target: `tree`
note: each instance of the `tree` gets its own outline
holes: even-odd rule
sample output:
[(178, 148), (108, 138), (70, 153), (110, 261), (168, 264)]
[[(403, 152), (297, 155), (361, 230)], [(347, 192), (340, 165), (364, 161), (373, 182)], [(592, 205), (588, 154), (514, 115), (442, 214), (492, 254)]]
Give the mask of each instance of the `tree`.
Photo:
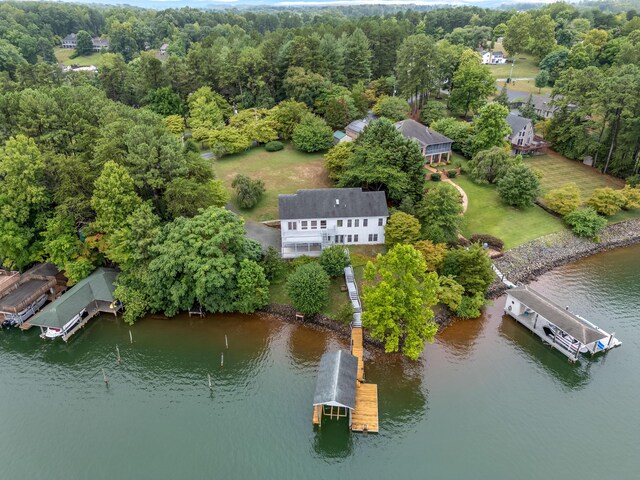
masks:
[(594, 189), (591, 197), (587, 200), (587, 205), (593, 208), (597, 213), (608, 216), (616, 214), (626, 203), (626, 199), (623, 193), (619, 190), (615, 190), (609, 187)]
[(503, 177), (497, 182), (499, 196), (507, 204), (520, 208), (524, 208), (533, 205), (540, 193), (540, 186), (539, 179), (531, 169), (522, 163), (517, 163), (509, 168)]
[(494, 147), (489, 149), (480, 151), (474, 155), (473, 159), (469, 161), (465, 169), (472, 179), (479, 183), (484, 183), (493, 184), (505, 175), (509, 168), (517, 162), (506, 148)]
[(422, 225), (422, 229), (423, 237), (435, 243), (452, 243), (456, 241), (461, 224), (463, 211), (461, 195), (455, 187), (448, 183), (440, 183), (428, 190), (419, 204), (417, 208), (417, 213)]
[(557, 213), (564, 216), (577, 209), (582, 204), (582, 200), (579, 189), (576, 183), (571, 182), (548, 192), (544, 197), (544, 202), (547, 207)]
[(503, 105), (493, 102), (481, 108), (474, 120), (474, 136), (472, 142), (473, 147), (475, 151), (487, 150), (493, 147), (502, 147), (507, 145), (505, 138), (511, 132), (511, 128), (506, 119), (509, 113), (509, 109)]
[(388, 118), (394, 121), (404, 120), (409, 113), (410, 107), (407, 101), (401, 98), (397, 97), (381, 96), (373, 107), (373, 111), (376, 115)]
[(420, 232), (420, 223), (418, 219), (411, 215), (401, 212), (396, 212), (390, 216), (385, 227), (385, 242), (387, 246), (392, 246), (398, 244), (412, 244), (418, 240)]
[(99, 232), (110, 234), (121, 228), (125, 224), (127, 217), (133, 213), (141, 204), (141, 200), (136, 192), (134, 182), (127, 169), (113, 161), (108, 161), (104, 166), (100, 175), (96, 181), (91, 204), (96, 213), (94, 225)]
[(233, 154), (242, 152), (250, 148), (252, 144), (252, 140), (243, 130), (229, 126), (221, 129), (213, 130), (209, 131), (208, 141), (212, 151), (218, 156), (222, 156), (228, 154)]
[(607, 224), (607, 220), (599, 215), (593, 208), (588, 207), (586, 208), (578, 209), (571, 212), (564, 217), (565, 222), (570, 226), (574, 234), (580, 237), (591, 238), (595, 238), (603, 231)]
[(286, 140), (290, 139), (296, 126), (301, 122), (303, 118), (308, 112), (307, 106), (303, 103), (292, 100), (284, 100), (271, 110), (269, 114), (276, 122), (277, 126), (276, 129), (282, 136)]
[(457, 309), (455, 312), (457, 317), (464, 319), (473, 319), (479, 317), (481, 314), (481, 308), (487, 303), (483, 295), (479, 293), (472, 296), (463, 296)]
[(238, 286), (237, 298), (236, 302), (235, 309), (241, 313), (251, 313), (267, 305), (269, 301), (269, 283), (261, 266), (253, 260), (245, 259), (240, 262), (240, 268), (236, 278)]
[(527, 12), (522, 12), (512, 15), (506, 24), (507, 27), (502, 44), (509, 56), (514, 57), (516, 54), (524, 51), (529, 47), (531, 31), (533, 24), (532, 16)]
[(188, 121), (189, 125), (194, 131), (199, 130), (207, 131), (213, 129), (222, 128), (224, 125), (225, 116), (228, 116), (229, 110), (227, 109), (228, 105), (218, 94), (212, 91), (210, 87), (201, 87), (189, 96), (188, 100), (189, 108), (189, 117)]
[(164, 122), (166, 127), (168, 131), (175, 135), (180, 136), (183, 134), (185, 127), (185, 123), (184, 118), (180, 115), (170, 115), (164, 118)]
[(429, 240), (420, 240), (414, 244), (414, 248), (420, 252), (425, 260), (427, 271), (437, 271), (444, 259), (447, 249), (446, 243), (434, 243)]
[(331, 245), (323, 250), (319, 258), (319, 262), (330, 277), (338, 277), (344, 274), (344, 268), (348, 266), (350, 262), (346, 250), (345, 252), (346, 247), (339, 245)]
[(314, 262), (300, 266), (288, 277), (286, 285), (287, 293), (291, 299), (292, 303), (296, 310), (306, 315), (313, 315), (320, 312), (327, 307), (329, 301), (328, 290), (330, 282), (329, 276), (318, 262)]
[(450, 276), (442, 276), (438, 278), (438, 289), (437, 287), (438, 302), (447, 306), (451, 311), (456, 312), (463, 301), (463, 298), (470, 298), (468, 297), (463, 297), (464, 292), (464, 288), (459, 284)]
[(344, 60), (345, 58), (344, 72), (348, 86), (352, 86), (361, 81), (366, 81), (370, 80), (371, 74), (371, 61), (372, 55), (368, 38), (360, 28), (356, 28), (351, 35), (344, 39)]
[(441, 275), (454, 277), (455, 281), (464, 287), (465, 295), (470, 296), (478, 294), (483, 296), (487, 293), (488, 288), (495, 278), (495, 275), (491, 267), (492, 263), (487, 253), (481, 245), (477, 244), (473, 244), (468, 247), (459, 247), (448, 251), (442, 264), (439, 270)]
[(487, 97), (495, 92), (495, 79), (486, 65), (482, 65), (480, 56), (475, 52), (469, 50), (464, 53), (460, 64), (453, 77), (453, 85), (449, 101), (450, 109), (467, 117), (470, 110), (476, 111), (486, 103)]
[(21, 269), (33, 261), (39, 254), (41, 248), (38, 227), (44, 225), (47, 217), (50, 198), (45, 183), (45, 161), (34, 140), (23, 135), (18, 135), (8, 139), (0, 150), (0, 223), (0, 261), (5, 267)]
[(427, 104), (420, 112), (420, 120), (427, 125), (431, 125), (440, 119), (444, 118), (448, 116), (448, 112), (445, 104), (441, 102), (433, 101)]
[(335, 181), (340, 179), (348, 161), (354, 153), (354, 146), (353, 142), (342, 142), (344, 143), (339, 143), (333, 147), (324, 155), (325, 163), (325, 167), (328, 172), (329, 178)]
[(76, 40), (76, 52), (77, 56), (81, 56), (90, 55), (93, 51), (93, 44), (91, 35), (85, 30), (81, 30), (77, 33)]
[(151, 90), (145, 99), (148, 108), (157, 113), (163, 116), (177, 115), (183, 115), (184, 107), (180, 96), (173, 92), (170, 87), (164, 87), (153, 90)]
[(350, 94), (344, 94), (330, 97), (325, 104), (323, 109), (324, 113), (324, 118), (328, 125), (334, 128), (342, 128), (349, 124), (358, 114), (354, 101)]
[(207, 208), (211, 206), (224, 207), (229, 200), (230, 196), (221, 180), (214, 180), (202, 181), (186, 178), (177, 178), (169, 182), (164, 193), (164, 199), (167, 205), (167, 210), (173, 219), (181, 216), (192, 217), (198, 214), (199, 210)]
[(506, 81), (502, 87), (499, 94), (498, 95), (495, 99), (495, 102), (508, 108), (510, 107), (510, 103), (508, 95), (507, 85)]
[(427, 106), (430, 93), (438, 91), (440, 87), (437, 48), (432, 38), (424, 34), (408, 36), (403, 42), (397, 52), (397, 58), (396, 71), (399, 89), (405, 98), (411, 98), (415, 114), (426, 102)]
[(27, 62), (16, 47), (4, 39), (0, 39), (0, 72), (8, 72), (10, 77), (14, 77), (17, 69), (21, 66), (27, 65)]
[(535, 80), (535, 86), (539, 89), (539, 93), (541, 93), (541, 89), (547, 86), (549, 82), (550, 78), (550, 73), (546, 70), (543, 69), (536, 75)]
[(299, 125), (295, 127), (292, 138), (293, 143), (298, 150), (309, 153), (330, 149), (333, 143), (333, 131), (327, 125), (323, 119), (312, 114), (308, 113), (302, 119)]
[(363, 307), (362, 322), (373, 338), (384, 343), (386, 352), (402, 352), (406, 357), (416, 360), (424, 349), (425, 342), (432, 342), (438, 328), (437, 324), (432, 321), (434, 314), (432, 308), (438, 301), (437, 293), (439, 285), (437, 274), (433, 272), (427, 272), (425, 261), (421, 254), (412, 245), (396, 245), (385, 255), (378, 255), (375, 263), (369, 262), (365, 269), (365, 284), (363, 288)]
[(530, 42), (529, 49), (533, 55), (539, 59), (543, 58), (553, 50), (556, 44), (555, 33), (556, 24), (548, 14), (536, 16), (533, 20), (530, 32)]
[(473, 150), (472, 143), (474, 126), (466, 121), (461, 121), (454, 118), (443, 118), (433, 123), (431, 126), (434, 130), (441, 133), (454, 141), (452, 148), (468, 156)]
[(250, 209), (256, 206), (259, 201), (266, 190), (264, 182), (258, 179), (254, 180), (249, 177), (242, 174), (237, 174), (232, 183), (232, 188), (236, 189), (238, 206), (243, 209)]
[(538, 117), (535, 111), (535, 108), (533, 103), (532, 94), (530, 94), (526, 104), (520, 108), (520, 114), (522, 117), (530, 119), (535, 121)]

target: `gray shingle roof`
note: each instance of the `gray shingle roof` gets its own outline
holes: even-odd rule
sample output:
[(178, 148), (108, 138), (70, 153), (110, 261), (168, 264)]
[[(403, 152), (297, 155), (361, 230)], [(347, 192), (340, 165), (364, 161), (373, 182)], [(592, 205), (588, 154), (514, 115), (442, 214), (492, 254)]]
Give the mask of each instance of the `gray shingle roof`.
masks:
[(451, 143), (454, 141), (443, 135), (412, 119), (408, 119), (396, 123), (396, 127), (404, 136), (418, 141), (423, 146)]
[(351, 130), (357, 133), (362, 133), (362, 132), (367, 125), (367, 124), (368, 123), (363, 120), (356, 120), (347, 125), (346, 129)]
[(344, 350), (326, 353), (321, 357), (320, 368), (317, 380), (313, 403), (315, 405), (328, 405), (341, 407), (345, 407), (351, 409), (355, 409), (358, 358)]
[(309, 219), (363, 217), (388, 217), (388, 211), (385, 192), (381, 191), (364, 192), (361, 188), (336, 188), (332, 189), (318, 189), (300, 190), (295, 194), (279, 194), (279, 213), (280, 219)]
[(599, 331), (589, 325), (583, 320), (565, 309), (554, 303), (536, 291), (525, 286), (508, 290), (507, 294), (512, 296), (531, 309), (585, 345), (589, 344), (607, 337), (607, 334)]
[(531, 123), (530, 119), (519, 116), (520, 115), (509, 114), (506, 119), (511, 127), (512, 131), (511, 135), (516, 134), (526, 127), (527, 125)]

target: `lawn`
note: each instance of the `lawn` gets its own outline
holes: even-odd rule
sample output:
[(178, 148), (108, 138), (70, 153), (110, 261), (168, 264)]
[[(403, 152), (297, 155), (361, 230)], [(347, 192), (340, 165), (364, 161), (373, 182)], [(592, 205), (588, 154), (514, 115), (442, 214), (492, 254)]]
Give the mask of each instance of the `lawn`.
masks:
[(98, 52), (85, 56), (81, 56), (71, 59), (70, 56), (75, 53), (75, 49), (69, 49), (58, 47), (54, 49), (54, 53), (58, 62), (68, 66), (72, 65), (85, 66), (95, 65), (99, 67), (101, 64), (103, 54)]
[(621, 188), (624, 186), (624, 181), (620, 179), (603, 174), (595, 169), (585, 165), (580, 162), (571, 160), (556, 153), (544, 154), (525, 159), (525, 163), (541, 171), (542, 173), (541, 183), (543, 194), (547, 193), (550, 190), (560, 187), (569, 182), (575, 182), (581, 191), (582, 196), (584, 200), (588, 199), (595, 189), (604, 187)]
[(260, 179), (265, 182), (266, 191), (257, 206), (250, 210), (241, 210), (242, 215), (256, 221), (261, 221), (278, 219), (278, 193), (295, 193), (298, 189), (331, 187), (331, 183), (324, 168), (324, 162), (322, 153), (308, 154), (297, 151), (291, 145), (287, 144), (284, 150), (277, 152), (268, 152), (262, 147), (256, 147), (242, 153), (223, 157), (214, 161), (214, 168), (218, 177), (222, 180), (231, 193), (231, 203), (237, 208), (234, 191), (231, 186), (234, 177), (239, 173), (244, 174), (254, 179)]
[[(548, 87), (543, 88), (539, 91), (540, 89), (535, 86), (534, 80), (520, 80), (507, 84), (507, 90), (512, 91), (523, 92), (523, 96), (525, 96), (525, 99), (528, 98), (528, 94), (545, 94), (550, 95), (552, 92), (552, 88)], [(505, 81), (500, 82), (499, 80), (496, 84), (496, 95), (500, 93), (500, 91), (505, 84)]]
[[(531, 55), (525, 54), (517, 54), (515, 64), (513, 67), (513, 71), (512, 78), (534, 78), (540, 71), (537, 60)], [(493, 74), (496, 78), (509, 78), (511, 71), (512, 63), (508, 61), (508, 63), (496, 65), (488, 65)], [(496, 43), (494, 50), (497, 51), (504, 51), (501, 44)]]
[(466, 238), (475, 233), (491, 234), (503, 240), (505, 244), (505, 249), (509, 249), (544, 235), (560, 231), (565, 228), (562, 221), (536, 205), (523, 210), (507, 206), (500, 199), (494, 186), (477, 184), (473, 182), (466, 176), (456, 177), (453, 181), (464, 189), (469, 199), (468, 209), (464, 216), (464, 221), (462, 232)]

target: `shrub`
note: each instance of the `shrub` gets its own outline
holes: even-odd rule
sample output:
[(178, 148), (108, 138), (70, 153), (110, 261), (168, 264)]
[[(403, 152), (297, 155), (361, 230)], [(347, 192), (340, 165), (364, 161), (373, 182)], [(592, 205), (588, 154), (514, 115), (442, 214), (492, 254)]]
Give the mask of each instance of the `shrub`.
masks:
[(421, 226), (419, 221), (414, 216), (401, 212), (397, 212), (391, 215), (385, 227), (385, 242), (389, 247), (397, 244), (412, 244), (416, 242), (419, 236)]
[(347, 324), (351, 323), (353, 319), (354, 309), (350, 302), (345, 302), (339, 309), (336, 315), (336, 320), (342, 323)]
[(625, 205), (622, 207), (626, 210), (628, 210), (640, 208), (640, 188), (634, 188), (629, 185), (625, 185), (625, 187), (621, 191), (625, 198)]
[(621, 191), (613, 189), (609, 187), (596, 189), (587, 202), (587, 205), (593, 208), (598, 213), (605, 215), (613, 215), (620, 211), (620, 210), (626, 203), (626, 199), (624, 195)]
[(427, 271), (435, 271), (439, 268), (443, 261), (447, 251), (447, 246), (443, 243), (435, 243), (429, 240), (422, 240), (414, 243), (414, 248), (420, 252), (425, 259)]
[(284, 264), (280, 257), (280, 253), (274, 247), (270, 246), (264, 254), (262, 259), (260, 263), (264, 271), (267, 280), (272, 280), (278, 277), (284, 269)]
[(482, 294), (479, 293), (473, 296), (463, 296), (458, 308), (455, 313), (459, 318), (466, 319), (473, 319), (479, 317), (481, 314), (481, 308), (485, 305), (486, 301)]
[(330, 278), (319, 263), (315, 262), (298, 267), (289, 277), (286, 285), (286, 289), (294, 307), (300, 312), (306, 315), (313, 315), (323, 310), (328, 304), (329, 299), (328, 290), (330, 282)]
[(486, 251), (479, 244), (472, 244), (468, 248), (462, 247), (458, 247), (448, 251), (442, 264), (439, 270), (439, 274), (452, 276), (459, 284), (463, 286), (467, 295), (472, 295), (480, 294), (483, 298), (490, 284), (494, 281), (495, 275), (492, 269), (492, 263)]
[(430, 177), (431, 181), (435, 181), (434, 182), (442, 180), (441, 179), (441, 174), (439, 173), (432, 173)]
[(237, 201), (240, 208), (245, 209), (251, 209), (258, 203), (265, 191), (265, 186), (263, 180), (253, 180), (247, 176), (241, 174), (237, 174), (232, 183), (232, 187), (236, 190), (237, 196)]
[(579, 189), (576, 183), (572, 182), (566, 184), (559, 188), (550, 191), (544, 198), (544, 202), (547, 207), (553, 211), (563, 216), (577, 209), (581, 205), (582, 201)]
[(487, 244), (495, 249), (500, 250), (504, 249), (504, 242), (500, 239), (494, 236), (487, 234), (473, 234), (469, 240), (472, 243)]
[(299, 150), (308, 153), (329, 149), (333, 144), (333, 132), (331, 128), (327, 126), (325, 121), (319, 117), (309, 113), (304, 116), (299, 124), (294, 128), (292, 140), (295, 147)]
[(317, 263), (319, 259), (312, 257), (303, 255), (303, 256), (296, 257), (295, 259), (291, 260), (290, 265), (293, 270), (297, 269), (298, 267), (312, 263)]
[(607, 220), (597, 214), (597, 212), (591, 207), (575, 210), (564, 217), (565, 222), (570, 226), (575, 235), (587, 238), (595, 238), (603, 231), (607, 224)]
[(507, 170), (506, 174), (499, 180), (497, 189), (500, 197), (503, 201), (509, 205), (521, 208), (533, 205), (540, 192), (540, 183), (538, 178), (530, 168), (523, 164), (515, 164)]
[(627, 178), (626, 181), (629, 186), (633, 188), (640, 186), (640, 174), (636, 174)]
[(341, 245), (332, 245), (322, 251), (318, 261), (329, 276), (336, 277), (343, 275), (345, 267), (349, 265), (349, 260), (345, 251), (345, 247)]
[(453, 169), (449, 170), (448, 169), (447, 174), (448, 178), (455, 178), (457, 175), (457, 170)]
[(272, 142), (268, 142), (265, 146), (265, 150), (269, 152), (275, 152), (280, 151), (284, 149), (284, 145), (282, 142), (278, 141), (270, 141)]

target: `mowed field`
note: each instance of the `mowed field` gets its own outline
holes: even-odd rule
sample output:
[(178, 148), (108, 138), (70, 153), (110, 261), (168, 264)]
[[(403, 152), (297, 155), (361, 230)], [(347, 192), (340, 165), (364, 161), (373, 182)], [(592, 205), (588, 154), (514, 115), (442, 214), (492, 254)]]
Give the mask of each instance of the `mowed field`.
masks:
[(67, 49), (59, 47), (54, 49), (54, 53), (58, 62), (67, 66), (73, 65), (86, 66), (95, 65), (99, 67), (101, 65), (103, 53), (96, 53), (98, 52), (85, 56), (81, 56), (71, 59), (70, 56), (75, 53), (75, 49)]
[(237, 208), (235, 193), (231, 186), (234, 177), (239, 173), (264, 181), (267, 190), (256, 207), (250, 210), (240, 210), (242, 215), (256, 221), (261, 221), (278, 219), (278, 193), (295, 193), (298, 189), (311, 188), (323, 188), (330, 187), (331, 183), (324, 168), (323, 153), (308, 154), (297, 151), (288, 143), (284, 149), (278, 152), (268, 152), (262, 147), (256, 147), (242, 153), (223, 157), (214, 161), (214, 167), (217, 177), (222, 180), (231, 194), (231, 203)]
[[(516, 55), (512, 78), (531, 78), (536, 76), (539, 72), (538, 61), (531, 55), (522, 53)], [(511, 71), (512, 63), (509, 61), (508, 63), (497, 65), (489, 65), (489, 67), (496, 78), (508, 78)], [(506, 55), (504, 49), (500, 43), (496, 43), (493, 51), (501, 51)], [(509, 56), (508, 60), (512, 60)]]

